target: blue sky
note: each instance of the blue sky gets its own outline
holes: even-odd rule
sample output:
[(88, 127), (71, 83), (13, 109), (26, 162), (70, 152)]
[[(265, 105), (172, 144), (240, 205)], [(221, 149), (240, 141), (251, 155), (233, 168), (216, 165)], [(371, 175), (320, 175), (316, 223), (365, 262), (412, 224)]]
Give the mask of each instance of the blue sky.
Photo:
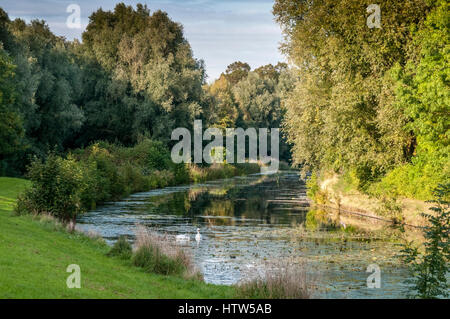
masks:
[[(142, 0), (138, 1), (112, 0), (1, 0), (0, 7), (7, 11), (11, 19), (19, 17), (29, 21), (36, 18), (46, 20), (51, 29), (55, 34), (64, 36), (68, 39), (81, 38), (81, 34), (88, 22), (88, 18), (91, 13), (100, 7), (107, 11), (113, 9), (116, 3), (121, 2), (135, 6), (136, 3), (145, 3), (152, 12), (158, 9), (166, 11), (173, 20), (181, 23), (184, 27), (185, 35), (192, 47), (195, 57), (205, 60), (209, 81), (218, 77), (230, 63), (238, 60), (249, 63), (253, 68), (270, 63), (274, 64), (285, 59), (280, 53), (278, 49), (282, 36), (280, 28), (273, 19), (272, 10), (273, 0)], [(81, 9), (82, 29), (69, 29), (66, 25), (67, 18), (70, 14), (65, 11), (69, 4), (78, 4)]]

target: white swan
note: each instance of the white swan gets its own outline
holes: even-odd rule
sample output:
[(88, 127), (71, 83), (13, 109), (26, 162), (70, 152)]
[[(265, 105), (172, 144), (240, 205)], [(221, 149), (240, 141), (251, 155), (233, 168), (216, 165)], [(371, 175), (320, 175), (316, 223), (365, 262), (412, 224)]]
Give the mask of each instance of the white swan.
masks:
[(183, 242), (190, 241), (190, 236), (188, 235), (183, 234), (181, 235), (176, 235), (176, 241), (179, 242)]
[(202, 237), (199, 231), (201, 230), (198, 228), (197, 229), (197, 233), (195, 237), (195, 239), (198, 243), (200, 241)]

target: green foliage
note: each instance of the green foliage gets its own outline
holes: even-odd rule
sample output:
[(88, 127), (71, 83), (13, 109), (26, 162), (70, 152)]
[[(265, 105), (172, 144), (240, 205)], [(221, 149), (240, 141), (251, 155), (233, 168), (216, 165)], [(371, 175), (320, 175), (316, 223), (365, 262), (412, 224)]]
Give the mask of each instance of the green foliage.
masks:
[(298, 79), (294, 88), (282, 104), (287, 108), (283, 127), (292, 146), (294, 164), (302, 165), (304, 171), (315, 169), (320, 171), (353, 172), (358, 183), (357, 188), (365, 192), (375, 191), (419, 198), (430, 198), (431, 191), (439, 183), (443, 183), (448, 172), (448, 120), (449, 91), (448, 86), (449, 35), (448, 30), (448, 2), (439, 0), (389, 1), (380, 5), (382, 13), (381, 28), (369, 29), (366, 24), (368, 2), (362, 0), (328, 1), (276, 0), (273, 11), (285, 34), (286, 40), (282, 48), (298, 67)]
[(23, 20), (17, 19), (9, 24), (9, 29), (13, 38), (14, 45), (10, 50), (15, 59), (16, 69), (16, 84), (18, 88), (18, 97), (16, 101), (16, 107), (23, 117), (27, 140), (30, 144), (32, 152), (41, 156), (45, 155), (48, 150), (57, 146), (59, 150), (63, 150), (66, 144), (71, 140), (81, 127), (85, 119), (84, 115), (78, 100), (81, 93), (81, 70), (78, 64), (73, 63), (73, 57), (69, 49), (69, 45), (64, 39), (54, 35), (44, 21), (33, 20), (30, 24), (26, 24)]
[(426, 6), (422, 0), (411, 1), (406, 4), (400, 0), (382, 4), (383, 24), (381, 29), (369, 29), (366, 24), (366, 1), (356, 0), (333, 2), (323, 0), (310, 3), (306, 1), (278, 0), (274, 6), (274, 13), (277, 20), (283, 27), (286, 39), (283, 49), (298, 66), (298, 80), (293, 91), (286, 99), (285, 129), (289, 142), (293, 143), (293, 159), (296, 164), (303, 164), (304, 171), (312, 168), (337, 170), (345, 168), (355, 168), (357, 172), (362, 174), (361, 179), (372, 178), (386, 171), (404, 160), (403, 146), (408, 142), (409, 135), (403, 130), (405, 120), (400, 111), (392, 107), (393, 94), (391, 85), (385, 74), (393, 65), (393, 61), (403, 61), (408, 49), (406, 40), (410, 37), (408, 26), (423, 20)]
[[(24, 133), (22, 120), (19, 115), (11, 106), (14, 102), (17, 88), (14, 85), (14, 71), (15, 67), (7, 54), (0, 44), (0, 165), (2, 160), (7, 156), (22, 149), (22, 140)], [(2, 167), (0, 166), (0, 173)]]
[(239, 110), (246, 127), (269, 127), (279, 127), (280, 118), (282, 114), (280, 111), (280, 97), (275, 93), (277, 83), (274, 80), (261, 78), (256, 72), (250, 72), (248, 76), (233, 87), (233, 93)]
[(74, 222), (77, 215), (91, 209), (104, 202), (119, 199), (130, 194), (168, 186), (218, 179), (259, 172), (258, 164), (242, 164), (235, 166), (228, 164), (218, 164), (202, 168), (192, 165), (171, 163), (169, 150), (159, 141), (145, 139), (133, 147), (125, 147), (105, 142), (96, 143), (84, 149), (76, 150), (65, 158), (52, 153), (48, 155), (45, 161), (36, 158), (31, 164), (28, 171), (28, 176), (32, 183), (32, 187), (26, 191), (19, 198), (16, 211), (20, 214), (27, 213), (39, 214), (48, 213), (66, 222), (70, 220)]
[(308, 178), (306, 183), (307, 187), (307, 196), (311, 198), (314, 198), (316, 194), (320, 191), (320, 187), (319, 183), (318, 174), (315, 172), (313, 172), (309, 178)]
[(413, 39), (413, 44), (417, 46), (419, 51), (416, 56), (411, 57), (405, 67), (396, 66), (392, 73), (396, 81), (396, 107), (403, 111), (409, 120), (405, 128), (414, 132), (415, 142), (415, 152), (411, 162), (398, 167), (392, 171), (383, 179), (378, 187), (384, 189), (388, 192), (394, 192), (400, 195), (425, 199), (431, 198), (433, 190), (440, 184), (449, 182), (450, 170), (450, 164), (448, 156), (450, 152), (449, 131), (450, 120), (448, 114), (448, 108), (450, 104), (449, 75), (448, 62), (450, 58), (449, 42), (450, 38), (449, 27), (450, 14), (448, 1), (431, 1), (433, 8), (427, 16), (423, 27), (416, 32)]
[[(84, 163), (84, 167), (91, 167), (92, 187), (96, 190), (91, 193), (95, 194), (91, 204), (100, 203), (109, 200), (114, 200), (135, 192), (143, 191), (147, 191), (153, 188), (163, 187), (177, 183), (182, 179), (182, 174), (179, 170), (179, 166), (171, 163), (170, 158), (170, 154), (167, 149), (160, 142), (144, 139), (133, 147), (124, 147), (104, 142), (96, 143), (83, 150), (78, 150), (74, 152), (79, 161)], [(175, 178), (174, 171), (178, 173), (178, 179)], [(87, 199), (89, 194), (85, 194)], [(159, 170), (166, 167), (167, 169)], [(84, 205), (88, 205), (87, 201)]]
[[(83, 34), (83, 44), (80, 50), (87, 58), (98, 64), (95, 76), (88, 74), (90, 88), (86, 88), (92, 95), (87, 97), (86, 111), (91, 119), (86, 128), (89, 135), (93, 132), (100, 132), (103, 139), (111, 141), (117, 139), (126, 144), (135, 143), (141, 135), (168, 141), (167, 132), (177, 127), (191, 127), (194, 118), (201, 114), (203, 95), (204, 71), (203, 62), (194, 59), (190, 45), (184, 37), (181, 25), (172, 21), (165, 12), (157, 11), (151, 14), (147, 7), (139, 4), (135, 8), (120, 3), (111, 11), (96, 10), (90, 17), (90, 22)], [(101, 86), (94, 84), (100, 80)], [(94, 88), (100, 91), (95, 93)]]
[(448, 154), (439, 151), (427, 156), (423, 155), (419, 155), (413, 158), (412, 162), (397, 167), (391, 171), (379, 182), (372, 185), (369, 189), (371, 193), (384, 195), (388, 194), (392, 194), (396, 196), (401, 196), (426, 200), (432, 197), (433, 190), (440, 184), (449, 182), (450, 170), (450, 163), (448, 160)]
[[(158, 10), (151, 15), (147, 8), (139, 4), (135, 8), (119, 3), (111, 13), (100, 9), (91, 15), (89, 24), (83, 35), (83, 43), (76, 41), (70, 42), (54, 35), (44, 21), (33, 20), (29, 24), (19, 18), (11, 22), (6, 13), (0, 9), (0, 40), (5, 47), (0, 52), (0, 88), (2, 95), (0, 105), (2, 134), (0, 156), (7, 156), (6, 169), (16, 169), (23, 172), (30, 154), (43, 158), (51, 148), (63, 152), (70, 148), (84, 147), (97, 140), (118, 141), (128, 146), (135, 145), (144, 135), (168, 143), (171, 129), (178, 127), (191, 127), (193, 119), (200, 116), (205, 99), (203, 88), (205, 73), (202, 61), (195, 60), (188, 42), (184, 37), (181, 25), (170, 20), (166, 13)], [(163, 157), (153, 157), (151, 152), (148, 159), (151, 166), (161, 170), (169, 168)], [(13, 110), (4, 110), (3, 103), (11, 104)], [(161, 154), (161, 146), (155, 143), (156, 155)], [(29, 146), (26, 150), (17, 148), (23, 145)], [(8, 119), (9, 127), (3, 124)], [(22, 126), (25, 131), (24, 139)]]
[(393, 74), (397, 81), (397, 100), (398, 106), (411, 120), (407, 125), (408, 129), (412, 130), (417, 139), (417, 143), (422, 146), (421, 152), (429, 153), (441, 148), (447, 148), (447, 154), (450, 141), (448, 109), (450, 102), (449, 75), (450, 46), (449, 48), (450, 37), (449, 28), (450, 14), (448, 1), (442, 0), (429, 1), (434, 6), (427, 16), (423, 27), (414, 34), (413, 42), (418, 48), (418, 56), (412, 56), (404, 68), (397, 65), (393, 72)]
[(317, 172), (313, 172), (306, 182), (307, 190), (307, 196), (315, 201), (316, 203), (321, 204), (327, 204), (329, 200), (328, 199), (328, 195), (326, 191), (321, 189), (319, 176)]
[[(254, 126), (278, 127), (284, 112), (280, 110), (281, 98), (293, 86), (286, 64), (268, 65), (251, 72), (248, 63), (236, 62), (230, 65), (218, 81), (211, 86), (205, 85), (206, 74), (203, 61), (195, 59), (190, 46), (184, 36), (182, 26), (170, 19), (166, 12), (159, 11), (151, 12), (145, 5), (137, 4), (135, 8), (119, 2), (111, 12), (100, 9), (92, 13), (81, 43), (77, 40), (69, 41), (52, 33), (45, 21), (33, 20), (28, 23), (21, 19), (10, 20), (5, 11), (0, 8), (0, 41), (4, 47), (0, 51), (0, 174), (23, 174), (32, 155), (45, 159), (50, 149), (62, 153), (78, 148), (84, 148), (99, 140), (131, 147), (140, 145), (145, 151), (129, 148), (130, 152), (136, 151), (141, 158), (126, 155), (134, 164), (119, 163), (120, 169), (114, 171), (105, 154), (92, 155), (90, 164), (97, 175), (90, 181), (126, 179), (137, 183), (125, 187), (119, 182), (106, 185), (103, 190), (93, 186), (104, 199), (145, 187), (171, 183), (171, 178), (163, 184), (157, 175), (164, 171), (176, 172), (175, 180), (186, 183), (189, 172), (181, 166), (175, 167), (168, 158), (166, 146), (170, 145), (170, 131), (177, 127), (192, 128), (193, 120), (199, 118), (205, 120), (208, 125), (221, 127)], [(288, 161), (290, 148), (283, 142), (280, 149), (281, 157)], [(151, 145), (140, 143), (151, 138)], [(90, 195), (85, 193), (86, 202)], [(140, 179), (140, 174), (148, 178)]]
[[(228, 66), (227, 71), (221, 74), (220, 78), (206, 88), (210, 96), (210, 109), (206, 119), (209, 125), (221, 128), (231, 127), (254, 128), (279, 128), (281, 124), (284, 114), (284, 110), (281, 106), (282, 100), (289, 91), (292, 90), (294, 79), (292, 72), (288, 69), (286, 64), (279, 63), (275, 66), (270, 64), (261, 67), (251, 72), (248, 64), (240, 62), (234, 62)], [(287, 161), (290, 160), (290, 147), (286, 142), (283, 136), (281, 136), (279, 148), (280, 148), (280, 159)]]
[(447, 277), (450, 272), (449, 261), (450, 263), (450, 245), (449, 241), (450, 225), (450, 215), (449, 202), (443, 199), (448, 198), (450, 191), (450, 184), (446, 184), (438, 187), (435, 193), (437, 199), (433, 201), (436, 205), (432, 209), (434, 214), (421, 214), (428, 220), (429, 224), (425, 229), (424, 236), (426, 240), (424, 244), (424, 250), (422, 254), (417, 247), (413, 247), (412, 243), (408, 243), (403, 246), (402, 254), (402, 259), (409, 265), (412, 277), (410, 289), (412, 297), (425, 298), (449, 297), (449, 285), (447, 281)]
[(232, 86), (236, 84), (241, 80), (247, 77), (247, 76), (251, 69), (250, 65), (246, 63), (241, 62), (240, 60), (229, 65), (228, 66), (225, 72), (225, 76), (227, 80)]
[(404, 220), (402, 212), (402, 205), (398, 202), (398, 198), (391, 195), (392, 196), (383, 196), (380, 198), (381, 208), (376, 213), (382, 216), (387, 217), (395, 224), (399, 224), (403, 222)]
[(60, 157), (53, 153), (50, 154), (45, 162), (35, 159), (30, 166), (28, 172), (28, 176), (32, 183), (31, 188), (27, 189), (19, 198), (16, 210), (19, 213), (27, 212), (35, 214), (40, 214), (47, 213), (65, 222), (74, 221), (77, 215), (85, 211), (81, 199), (81, 195), (87, 188), (86, 178), (87, 174), (83, 169), (82, 165), (70, 156), (66, 159)]
[(127, 240), (126, 236), (120, 236), (111, 249), (108, 253), (109, 256), (115, 256), (124, 259), (130, 259), (132, 255), (132, 247), (128, 240)]

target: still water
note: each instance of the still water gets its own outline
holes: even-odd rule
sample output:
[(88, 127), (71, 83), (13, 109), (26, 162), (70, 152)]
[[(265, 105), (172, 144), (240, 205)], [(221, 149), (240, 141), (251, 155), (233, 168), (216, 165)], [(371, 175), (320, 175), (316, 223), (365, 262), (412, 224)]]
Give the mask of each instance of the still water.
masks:
[[(92, 230), (102, 235), (111, 245), (121, 234), (133, 238), (137, 223), (162, 233), (170, 235), (187, 234), (192, 238), (187, 245), (206, 282), (217, 284), (233, 284), (249, 276), (268, 263), (285, 259), (302, 264), (317, 284), (316, 298), (405, 298), (407, 273), (395, 257), (399, 250), (391, 233), (388, 237), (379, 234), (380, 225), (372, 225), (375, 221), (344, 217), (340, 214), (313, 209), (306, 195), (306, 186), (296, 171), (290, 171), (271, 176), (258, 174), (191, 185), (164, 188), (136, 194), (117, 202), (111, 202), (82, 216), (78, 222), (81, 229), (85, 231)], [(371, 273), (365, 271), (371, 263), (380, 266), (381, 288), (367, 288), (367, 278)], [(197, 243), (194, 238), (198, 227), (202, 236), (201, 241)], [(381, 229), (387, 229), (388, 225), (382, 225)], [(366, 230), (361, 231), (362, 224)]]

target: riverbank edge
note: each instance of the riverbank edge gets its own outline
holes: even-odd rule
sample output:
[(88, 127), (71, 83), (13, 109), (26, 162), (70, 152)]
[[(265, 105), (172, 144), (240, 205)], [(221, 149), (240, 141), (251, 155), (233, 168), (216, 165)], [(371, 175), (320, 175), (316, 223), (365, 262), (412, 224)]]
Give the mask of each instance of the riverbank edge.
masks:
[[(385, 210), (389, 210), (380, 198), (362, 193), (354, 188), (346, 188), (341, 185), (341, 176), (335, 174), (327, 175), (317, 181), (319, 191), (309, 195), (313, 202), (317, 206), (340, 211), (369, 218), (376, 219), (389, 223), (393, 223), (393, 217)], [(401, 210), (401, 215), (402, 219), (401, 224), (417, 228), (420, 228), (426, 225), (425, 219), (420, 213), (433, 213), (430, 209), (433, 205), (425, 201), (407, 198), (399, 198), (396, 203)]]
[[(132, 266), (129, 262), (106, 256), (110, 248), (102, 239), (91, 237), (79, 232), (69, 233), (63, 228), (57, 227), (53, 221), (28, 215), (17, 216), (12, 213), (18, 194), (31, 184), (28, 180), (0, 176), (0, 299), (11, 298), (163, 298), (232, 298), (236, 295), (233, 287), (208, 284), (194, 280), (189, 280), (179, 277), (150, 274)], [(66, 281), (69, 274), (66, 270), (69, 264), (79, 264), (81, 271), (81, 288), (67, 289)]]

